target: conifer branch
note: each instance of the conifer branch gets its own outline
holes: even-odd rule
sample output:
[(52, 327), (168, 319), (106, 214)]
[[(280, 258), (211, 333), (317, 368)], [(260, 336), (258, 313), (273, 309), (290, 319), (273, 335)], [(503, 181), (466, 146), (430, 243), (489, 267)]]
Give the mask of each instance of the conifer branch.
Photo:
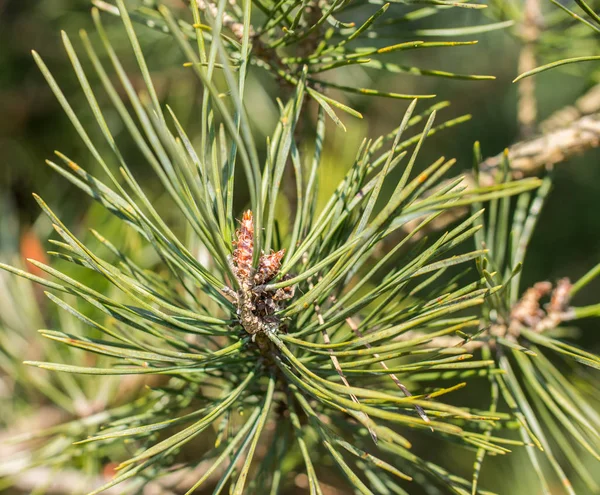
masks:
[[(529, 176), (538, 174), (548, 167), (564, 162), (574, 156), (600, 145), (600, 113), (584, 116), (572, 122), (568, 126), (553, 130), (546, 134), (524, 141), (516, 143), (508, 148), (508, 155), (511, 165), (511, 170), (514, 176)], [(493, 174), (498, 168), (503, 158), (503, 154), (499, 154), (484, 161), (481, 165), (481, 182), (487, 184), (493, 182)]]
[[(567, 126), (554, 129), (545, 134), (524, 141), (520, 141), (507, 148), (504, 152), (486, 159), (479, 165), (478, 180), (480, 185), (489, 186), (497, 182), (496, 175), (503, 160), (508, 157), (511, 174), (514, 178), (519, 178), (537, 175), (554, 166), (567, 161), (573, 157), (600, 146), (600, 113), (593, 113), (589, 115), (585, 115), (571, 122)], [(413, 237), (413, 241), (417, 241), (430, 232), (434, 232), (443, 230), (454, 222), (468, 214), (469, 209), (457, 207), (444, 213), (430, 223), (428, 227)], [(466, 173), (461, 176), (445, 181), (440, 187), (440, 189), (460, 178), (460, 185), (469, 190), (477, 186), (473, 173)], [(405, 234), (411, 232), (420, 220), (413, 220), (401, 228)]]
[[(445, 29), (403, 29), (447, 10), (485, 7), (472, 2), (438, 0), (398, 1), (409, 8), (343, 0), (189, 0), (190, 11), (152, 1), (130, 7), (125, 0), (93, 0), (92, 16), (103, 51), (96, 51), (93, 37), (80, 33), (85, 53), (63, 32), (62, 42), (88, 108), (84, 118), (40, 54), (33, 57), (85, 149), (83, 167), (59, 151), (49, 166), (99, 205), (89, 220), (109, 227), (106, 234), (72, 227), (61, 216), (62, 201), (34, 196), (55, 231), (49, 260), (30, 261), (36, 273), (2, 263), (8, 283), (0, 286), (0, 369), (10, 387), (21, 388), (70, 419), (19, 437), (22, 456), (7, 464), (0, 485), (39, 492), (32, 475), (53, 483), (49, 490), (66, 491), (65, 484), (87, 483), (87, 493), (193, 493), (215, 483), (215, 493), (282, 494), (295, 484), (306, 486), (311, 495), (322, 495), (339, 487), (365, 495), (425, 490), (480, 494), (479, 475), (483, 460), (525, 447), (542, 487), (548, 486), (546, 468), (572, 493), (564, 462), (570, 463), (593, 493), (597, 488), (578, 454), (600, 460), (600, 419), (585, 395), (594, 383), (576, 387), (547, 354), (600, 370), (600, 357), (559, 339), (561, 322), (600, 315), (600, 305), (573, 307), (570, 298), (600, 274), (596, 266), (578, 281), (541, 282), (522, 291), (520, 275), (530, 241), (552, 179), (529, 177), (599, 143), (600, 109), (510, 147), (502, 156), (484, 160), (476, 143), (474, 173), (444, 181), (455, 159), (421, 163), (434, 135), (469, 118), (464, 116), (440, 123), (438, 113), (448, 102), (420, 107), (419, 99), (433, 97), (351, 86), (330, 76), (351, 69), (477, 81), (491, 77), (414, 67), (403, 51), (468, 47), (473, 41), (424, 41), (430, 36), (468, 36), (511, 26), (512, 21)], [(330, 92), (413, 100), (394, 130), (374, 140), (363, 140), (349, 168), (323, 199), (317, 184), (332, 177), (325, 141), (326, 116), (345, 129), (337, 111), (363, 117), (344, 100), (333, 99)], [(152, 76), (153, 65), (137, 29), (154, 29), (160, 42), (180, 49), (180, 61), (202, 86), (200, 110), (189, 114), (194, 126), (163, 101)], [(269, 75), (287, 87), (276, 97), (280, 112), (263, 146), (256, 138), (248, 77)], [(425, 435), (451, 442), (474, 454), (473, 476), (463, 477), (451, 461), (437, 466), (420, 443)], [(52, 304), (39, 336), (27, 332), (41, 325), (23, 308), (29, 300), (13, 275), (32, 293), (31, 283), (41, 284)], [(135, 67), (123, 67), (120, 46), (113, 46), (99, 10), (117, 16)], [(480, 376), (489, 380), (490, 400), (465, 405), (455, 393)], [(528, 128), (535, 120), (533, 85), (526, 81), (521, 125)], [(34, 361), (20, 362), (28, 340), (42, 341)], [(526, 26), (534, 30), (538, 0), (527, 0)], [(155, 380), (124, 394), (126, 378)], [(280, 211), (290, 190), (286, 181), (295, 185), (292, 213)], [(314, 131), (307, 99), (319, 106), (318, 123)], [(119, 463), (109, 477), (101, 475), (107, 457)], [(600, 19), (582, 0), (576, 2), (594, 22)], [(127, 163), (135, 154), (145, 166), (142, 172)], [(510, 427), (520, 430), (519, 441), (504, 434)], [(109, 99), (97, 97), (94, 81), (98, 81)], [(422, 239), (433, 228), (444, 228), (438, 237)], [(51, 468), (64, 469), (64, 476), (51, 480)], [(471, 215), (449, 228), (449, 224), (470, 209)], [(528, 35), (529, 55), (539, 33)], [(554, 458), (552, 445), (558, 444), (564, 456)], [(128, 70), (142, 75), (133, 85)], [(95, 474), (74, 469), (96, 467)], [(6, 308), (20, 318), (5, 318)]]

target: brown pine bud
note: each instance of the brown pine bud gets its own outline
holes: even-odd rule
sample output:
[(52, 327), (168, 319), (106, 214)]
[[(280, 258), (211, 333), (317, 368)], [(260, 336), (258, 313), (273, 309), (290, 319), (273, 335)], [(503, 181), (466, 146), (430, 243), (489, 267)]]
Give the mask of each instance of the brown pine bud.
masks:
[(281, 261), (285, 253), (285, 249), (266, 255), (264, 253), (260, 256), (258, 268), (256, 273), (254, 276), (254, 280), (257, 285), (261, 285), (266, 283), (273, 279), (279, 271), (281, 265)]
[(570, 293), (572, 286), (568, 278), (561, 278), (557, 283), (555, 288), (552, 293), (550, 303), (548, 307), (548, 312), (563, 312), (567, 310), (570, 298)]
[(241, 283), (247, 283), (251, 278), (252, 272), (253, 244), (253, 237), (254, 231), (252, 210), (247, 210), (243, 215), (240, 227), (236, 232), (236, 239), (233, 244), (236, 248), (233, 254), (233, 262), (235, 269), (235, 273)]

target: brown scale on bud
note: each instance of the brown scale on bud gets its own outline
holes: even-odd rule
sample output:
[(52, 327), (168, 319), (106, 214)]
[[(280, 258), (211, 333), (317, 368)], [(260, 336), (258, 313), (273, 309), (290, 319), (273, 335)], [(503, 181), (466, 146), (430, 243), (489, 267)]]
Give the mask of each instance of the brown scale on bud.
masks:
[(570, 298), (570, 292), (572, 288), (572, 284), (568, 278), (561, 278), (556, 284), (556, 286), (551, 296), (551, 300), (548, 306), (547, 310), (549, 313), (552, 312), (558, 313), (567, 311), (569, 306)]
[(253, 270), (252, 266), (253, 250), (253, 238), (254, 234), (253, 215), (251, 210), (247, 210), (243, 215), (240, 227), (236, 232), (236, 239), (233, 243), (236, 248), (233, 254), (233, 258), (234, 272), (241, 285), (248, 285), (252, 275)]
[[(519, 336), (520, 326), (524, 326), (538, 333), (557, 327), (561, 322), (572, 318), (569, 309), (570, 293), (572, 286), (568, 278), (563, 278), (557, 282), (554, 288), (550, 282), (546, 281), (536, 283), (533, 287), (528, 289), (521, 298), (514, 306), (511, 312), (511, 322), (508, 331), (514, 336)], [(550, 294), (550, 302), (542, 308), (540, 300)]]
[[(290, 299), (294, 296), (295, 292), (295, 286), (291, 285), (276, 290), (272, 298), (276, 301), (282, 301)], [(282, 278), (282, 282), (288, 280), (292, 278), (292, 275), (287, 274)]]
[(266, 255), (264, 253), (260, 256), (258, 268), (254, 276), (255, 285), (261, 285), (266, 283), (273, 279), (277, 274), (281, 266), (281, 261), (285, 253), (285, 249)]
[(525, 292), (517, 304), (516, 303), (511, 312), (511, 320), (515, 320), (525, 325), (530, 328), (535, 328), (545, 315), (545, 313), (540, 306), (540, 300), (551, 292), (553, 285), (549, 282), (539, 282)]

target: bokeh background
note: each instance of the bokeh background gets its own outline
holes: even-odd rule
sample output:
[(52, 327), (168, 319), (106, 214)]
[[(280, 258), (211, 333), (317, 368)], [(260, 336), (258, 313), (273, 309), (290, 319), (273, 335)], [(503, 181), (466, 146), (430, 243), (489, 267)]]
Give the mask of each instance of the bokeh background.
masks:
[[(39, 193), (74, 231), (84, 231), (89, 223), (106, 223), (104, 233), (117, 229), (83, 193), (70, 185), (43, 163), (56, 149), (88, 166), (89, 157), (34, 63), (30, 50), (39, 51), (88, 128), (95, 126), (63, 48), (59, 35), (62, 28), (76, 40), (78, 29), (93, 31), (88, 0), (0, 0), (0, 255), (4, 261), (31, 257), (44, 260), (50, 228), (40, 217), (40, 211), (30, 193)], [(441, 113), (445, 119), (471, 114), (471, 119), (436, 136), (421, 158), (422, 165), (430, 163), (441, 155), (458, 159), (456, 171), (471, 168), (473, 142), (480, 141), (484, 156), (493, 156), (520, 139), (517, 86), (511, 82), (518, 74), (517, 62), (522, 45), (516, 27), (463, 37), (480, 40), (476, 46), (399, 52), (388, 60), (428, 68), (496, 76), (493, 81), (464, 81), (396, 74), (385, 74), (358, 68), (339, 72), (339, 83), (350, 77), (356, 85), (406, 93), (435, 93), (439, 100), (449, 100), (452, 104)], [(592, 150), (556, 165), (554, 187), (540, 218), (525, 265), (523, 283), (526, 287), (539, 280), (576, 279), (600, 261), (600, 151)], [(362, 121), (343, 114), (346, 134), (332, 125), (326, 144), (323, 197), (351, 163), (361, 139), (387, 133), (398, 124), (407, 105), (406, 101), (358, 96), (348, 101), (364, 115)], [(171, 105), (190, 134), (199, 133), (199, 87), (191, 72), (182, 67), (183, 59), (168, 37), (140, 27), (138, 32), (162, 101)], [(535, 80), (539, 123), (570, 104), (597, 84), (600, 74), (593, 62), (541, 74)], [(285, 97), (288, 90), (262, 73), (253, 73), (248, 83), (248, 109), (258, 141), (263, 143), (279, 118), (274, 95)], [(16, 307), (8, 297), (0, 300), (1, 321), (23, 331), (20, 349), (36, 348), (34, 322), (48, 320), (47, 307), (37, 292), (32, 294), (38, 313), (31, 318), (32, 302)], [(16, 388), (0, 376), (0, 429), (9, 427), (17, 416), (29, 415), (28, 405), (42, 408), (48, 400), (24, 387)], [(491, 7), (488, 12), (458, 8), (426, 21), (427, 28), (458, 27), (501, 21)], [(516, 455), (483, 472), (483, 484), (502, 486), (517, 475), (523, 480), (516, 495), (533, 493), (524, 474), (515, 467), (521, 454)], [(126, 65), (135, 66), (118, 19), (108, 23), (113, 44), (119, 48)], [(596, 351), (600, 349), (599, 322), (592, 320), (581, 325), (581, 344)], [(137, 159), (129, 164), (146, 189), (158, 191), (160, 186), (145, 164)], [(600, 285), (592, 284), (579, 297), (580, 306), (600, 301)], [(597, 46), (588, 40), (562, 48), (584, 55)], [(398, 27), (398, 40), (416, 39), (409, 31), (422, 27), (417, 23)], [(539, 62), (552, 60), (552, 43), (539, 49)], [(0, 339), (0, 356), (15, 354), (15, 348), (7, 350), (8, 341)], [(469, 468), (473, 460), (457, 458), (452, 461)], [(182, 2), (171, 0), (170, 5), (181, 8)], [(130, 154), (124, 137), (125, 156)], [(354, 15), (364, 18), (359, 8)]]

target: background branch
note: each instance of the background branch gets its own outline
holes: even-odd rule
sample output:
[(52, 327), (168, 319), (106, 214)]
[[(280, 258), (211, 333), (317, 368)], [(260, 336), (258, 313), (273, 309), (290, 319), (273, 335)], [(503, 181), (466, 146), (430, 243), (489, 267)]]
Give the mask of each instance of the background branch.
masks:
[[(535, 54), (535, 46), (540, 34), (540, 27), (542, 23), (542, 17), (539, 0), (526, 0), (521, 36), (524, 42), (519, 55), (518, 68), (519, 73), (527, 72), (533, 69), (537, 66), (537, 62)], [(530, 137), (535, 134), (535, 125), (537, 118), (537, 102), (535, 94), (535, 78), (526, 78), (519, 83), (518, 88), (518, 121), (520, 128), (521, 137), (525, 139)]]
[[(570, 122), (566, 127), (558, 128), (546, 134), (515, 143), (502, 153), (488, 158), (480, 164), (479, 182), (483, 186), (494, 185), (496, 172), (502, 161), (504, 153), (508, 153), (513, 178), (520, 178), (539, 174), (544, 170), (556, 164), (564, 162), (575, 156), (600, 145), (600, 111), (589, 115), (585, 115)], [(413, 243), (429, 233), (444, 229), (450, 224), (466, 215), (470, 211), (465, 206), (446, 211), (429, 224), (412, 238)], [(595, 86), (590, 93), (580, 100), (585, 101), (587, 109), (595, 106), (600, 107), (600, 86)], [(471, 190), (475, 185), (475, 180), (472, 173), (464, 173), (462, 185)], [(406, 234), (412, 231), (419, 223), (419, 218), (405, 224), (402, 230)], [(456, 177), (442, 183), (439, 187), (444, 187)], [(570, 107), (572, 113), (576, 107)], [(553, 116), (555, 123), (558, 116)]]

